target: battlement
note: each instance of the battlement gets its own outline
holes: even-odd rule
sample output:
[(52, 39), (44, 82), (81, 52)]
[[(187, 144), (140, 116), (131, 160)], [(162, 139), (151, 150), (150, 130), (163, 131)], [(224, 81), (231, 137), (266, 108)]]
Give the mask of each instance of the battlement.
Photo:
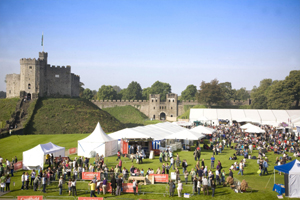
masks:
[(69, 65), (65, 66), (59, 66), (51, 65), (53, 66), (47, 65), (47, 70), (54, 71), (57, 73), (62, 72), (66, 72), (70, 73), (71, 71), (71, 67)]
[(24, 58), (20, 59), (20, 65), (36, 65), (40, 64), (40, 60), (38, 60), (34, 58), (35, 59), (29, 58)]

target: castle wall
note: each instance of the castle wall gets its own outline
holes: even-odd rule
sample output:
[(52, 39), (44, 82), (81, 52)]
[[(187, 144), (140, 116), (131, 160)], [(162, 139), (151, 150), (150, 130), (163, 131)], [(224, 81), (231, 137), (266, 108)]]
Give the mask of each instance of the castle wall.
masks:
[(132, 101), (126, 100), (105, 100), (99, 101), (91, 100), (91, 102), (98, 106), (98, 107), (102, 109), (105, 108), (119, 106), (128, 106), (128, 105), (132, 106), (136, 108), (141, 112), (145, 114), (147, 117), (149, 114), (149, 104), (147, 100), (130, 100)]
[(45, 85), (46, 93), (45, 91), (46, 96), (67, 96), (71, 97), (71, 73), (70, 66), (65, 67), (65, 66), (59, 67), (61, 66), (47, 66), (45, 69), (45, 75), (46, 79)]
[(20, 74), (7, 74), (6, 77), (6, 98), (20, 97)]
[(72, 73), (71, 76), (71, 96), (74, 97), (79, 97), (80, 80), (80, 77), (79, 76)]

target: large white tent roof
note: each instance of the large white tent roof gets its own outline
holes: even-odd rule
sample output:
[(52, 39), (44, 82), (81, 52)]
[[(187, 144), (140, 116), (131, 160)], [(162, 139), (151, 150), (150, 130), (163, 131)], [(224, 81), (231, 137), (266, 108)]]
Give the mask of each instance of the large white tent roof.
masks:
[(211, 128), (207, 127), (205, 127), (200, 125), (192, 129), (191, 130), (191, 131), (202, 134), (213, 134), (211, 133), (215, 132), (217, 131)]
[(297, 119), (300, 115), (300, 110), (271, 110), (249, 109), (191, 109), (190, 112), (190, 116), (189, 118), (191, 122), (196, 121), (200, 118), (206, 117), (209, 121), (210, 120), (214, 121), (220, 119), (227, 119), (231, 121), (248, 121), (271, 125), (276, 126), (280, 123), (284, 122), (288, 123), (289, 119), (293, 121), (293, 120)]
[(191, 130), (190, 130), (187, 129), (183, 130), (179, 132), (174, 133), (166, 137), (166, 139), (182, 139), (193, 140), (197, 140), (205, 137), (205, 135), (201, 134), (198, 133)]
[(95, 129), (94, 130), (89, 136), (83, 139), (78, 141), (78, 142), (82, 143), (83, 142), (95, 143), (104, 142), (115, 140), (116, 139), (114, 139), (105, 133), (101, 127), (99, 122), (98, 122)]

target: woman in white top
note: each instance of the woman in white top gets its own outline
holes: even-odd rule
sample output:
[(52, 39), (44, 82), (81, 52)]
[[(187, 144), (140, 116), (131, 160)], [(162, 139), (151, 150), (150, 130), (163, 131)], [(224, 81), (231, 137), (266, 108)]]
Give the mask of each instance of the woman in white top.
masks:
[(178, 197), (181, 197), (181, 193), (183, 188), (183, 186), (180, 180), (178, 180), (178, 185), (177, 189), (178, 193)]
[(200, 196), (201, 184), (200, 179), (202, 178), (198, 178), (197, 185), (198, 196), (199, 194)]
[(72, 196), (77, 196), (76, 185), (76, 180), (73, 178), (71, 182), (72, 192)]
[(27, 191), (29, 187), (29, 176), (28, 172), (25, 172), (25, 185)]
[(73, 169), (73, 174), (76, 181), (78, 178), (78, 171), (76, 167)]
[(10, 175), (7, 175), (6, 180), (6, 191), (10, 191), (10, 184), (11, 180)]

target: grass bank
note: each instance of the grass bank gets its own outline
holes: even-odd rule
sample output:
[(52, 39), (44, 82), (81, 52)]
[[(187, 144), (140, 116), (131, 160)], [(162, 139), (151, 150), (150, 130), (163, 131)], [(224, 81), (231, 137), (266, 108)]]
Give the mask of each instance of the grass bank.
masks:
[(16, 108), (16, 106), (19, 100), (19, 98), (11, 98), (7, 99), (0, 99), (0, 128), (3, 128), (5, 126), (6, 122), (6, 121), (10, 119), (12, 114), (13, 114)]
[(124, 128), (124, 125), (118, 120), (105, 111), (102, 110), (88, 100), (77, 98), (40, 98), (37, 102), (34, 110), (33, 115), (27, 125), (26, 130), (26, 134), (59, 134), (82, 133), (91, 133), (94, 129), (98, 121), (102, 127), (105, 132), (113, 132)]

